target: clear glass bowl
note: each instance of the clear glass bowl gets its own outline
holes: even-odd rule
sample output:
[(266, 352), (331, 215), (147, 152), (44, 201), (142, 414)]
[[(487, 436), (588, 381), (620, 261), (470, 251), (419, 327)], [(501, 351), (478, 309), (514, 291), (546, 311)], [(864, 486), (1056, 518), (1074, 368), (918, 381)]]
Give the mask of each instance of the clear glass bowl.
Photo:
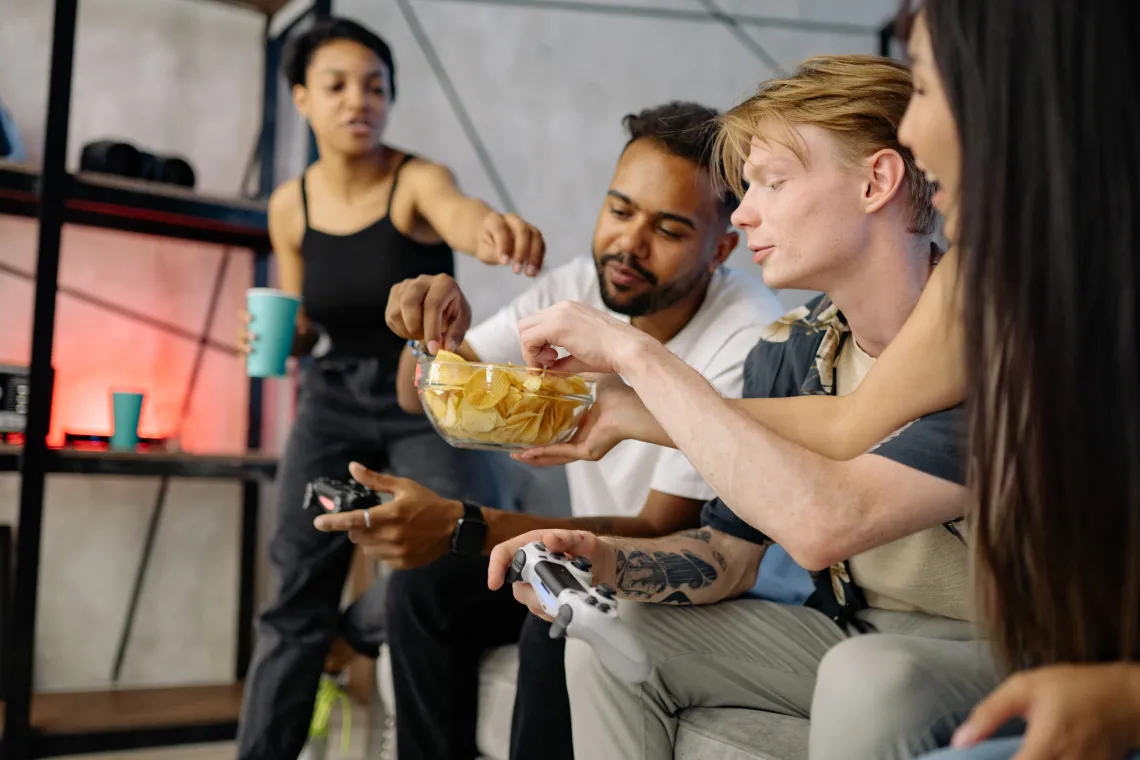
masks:
[(591, 407), (595, 398), (595, 382), (582, 376), (506, 365), (468, 363), (453, 355), (433, 356), (421, 353), (418, 358), (416, 385), (424, 411), (437, 431), (450, 445), (461, 448), (505, 451), (518, 450), (568, 441), (577, 430), (583, 413)]

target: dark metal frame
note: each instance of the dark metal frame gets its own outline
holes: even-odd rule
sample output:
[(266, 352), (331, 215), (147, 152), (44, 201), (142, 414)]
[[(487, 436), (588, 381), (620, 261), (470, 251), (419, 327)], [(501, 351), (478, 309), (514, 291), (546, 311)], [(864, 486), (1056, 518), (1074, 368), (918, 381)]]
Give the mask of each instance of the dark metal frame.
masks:
[[(68, 472), (203, 477), (236, 477), (242, 480), (239, 601), (235, 679), (242, 680), (252, 656), (260, 478), (272, 477), (274, 463), (263, 458), (206, 457), (195, 459), (85, 456), (78, 452), (50, 451), (47, 446), (53, 391), (52, 353), (62, 225), (74, 223), (223, 244), (253, 249), (255, 286), (268, 285), (270, 252), (264, 209), (256, 204), (212, 200), (177, 191), (145, 189), (66, 173), (66, 157), (78, 0), (55, 0), (49, 89), (43, 167), (40, 175), (0, 165), (0, 213), (37, 216), (39, 223), (27, 430), (21, 455), (0, 450), (0, 464), (18, 460), (21, 479), (14, 583), (8, 592), (5, 568), (0, 568), (0, 591), (4, 596), (2, 629), (4, 718), (0, 757), (11, 760), (230, 739), (236, 734), (236, 722), (214, 721), (197, 725), (153, 726), (78, 734), (40, 734), (30, 723), (34, 688), (33, 667), (45, 480), (48, 472)], [(263, 123), (259, 145), (259, 191), (264, 198), (273, 188), (279, 63), (285, 37), (296, 25), (296, 20), (278, 35), (272, 35), (266, 18)], [(263, 381), (250, 379), (247, 445), (255, 453), (261, 446)], [(303, 15), (329, 16), (331, 0), (316, 0)]]

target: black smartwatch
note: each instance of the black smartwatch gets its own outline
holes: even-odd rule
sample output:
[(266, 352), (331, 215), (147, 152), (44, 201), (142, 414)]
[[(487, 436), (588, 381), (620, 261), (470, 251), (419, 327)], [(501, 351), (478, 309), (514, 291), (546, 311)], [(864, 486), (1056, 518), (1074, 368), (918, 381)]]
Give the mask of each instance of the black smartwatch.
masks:
[(471, 502), (463, 501), (464, 514), (457, 522), (456, 528), (452, 538), (452, 552), (456, 554), (476, 556), (482, 554), (487, 532), (487, 526), (480, 506)]

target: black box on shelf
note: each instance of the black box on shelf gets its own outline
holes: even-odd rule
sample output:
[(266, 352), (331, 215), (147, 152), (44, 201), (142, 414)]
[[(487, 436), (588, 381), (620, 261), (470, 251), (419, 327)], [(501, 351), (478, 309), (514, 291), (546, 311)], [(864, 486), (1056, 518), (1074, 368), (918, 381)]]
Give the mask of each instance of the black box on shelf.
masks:
[(0, 433), (24, 432), (26, 425), (29, 388), (29, 368), (18, 366), (0, 364)]

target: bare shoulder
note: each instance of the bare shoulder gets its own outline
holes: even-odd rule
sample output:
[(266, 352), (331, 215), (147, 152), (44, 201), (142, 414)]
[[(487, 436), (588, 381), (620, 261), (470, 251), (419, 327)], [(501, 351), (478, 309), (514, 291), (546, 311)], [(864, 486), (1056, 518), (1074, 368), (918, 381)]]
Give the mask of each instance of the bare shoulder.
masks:
[(269, 228), (271, 236), (285, 238), (285, 240), (275, 241), (275, 244), (289, 243), (298, 244), (304, 228), (300, 178), (294, 178), (279, 185), (270, 196), (267, 207)]
[(278, 186), (270, 196), (268, 203), (268, 212), (270, 216), (287, 217), (299, 214), (301, 207), (300, 177), (289, 180)]
[(408, 180), (422, 187), (438, 187), (442, 185), (455, 185), (454, 173), (446, 166), (414, 155), (402, 169), (403, 179)]

